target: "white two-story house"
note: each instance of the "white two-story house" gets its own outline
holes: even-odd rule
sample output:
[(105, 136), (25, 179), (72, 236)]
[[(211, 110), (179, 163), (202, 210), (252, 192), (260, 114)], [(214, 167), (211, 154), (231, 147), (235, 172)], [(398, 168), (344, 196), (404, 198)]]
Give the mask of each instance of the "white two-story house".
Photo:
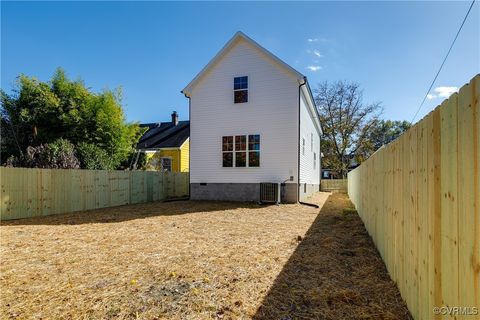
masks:
[(256, 201), (260, 200), (260, 183), (265, 182), (282, 183), (281, 202), (304, 201), (309, 195), (319, 190), (321, 170), (320, 152), (320, 139), (322, 131), (313, 97), (306, 77), (241, 32), (237, 32), (218, 53), (181, 92), (189, 99), (190, 107), (190, 196), (192, 200), (223, 200)]

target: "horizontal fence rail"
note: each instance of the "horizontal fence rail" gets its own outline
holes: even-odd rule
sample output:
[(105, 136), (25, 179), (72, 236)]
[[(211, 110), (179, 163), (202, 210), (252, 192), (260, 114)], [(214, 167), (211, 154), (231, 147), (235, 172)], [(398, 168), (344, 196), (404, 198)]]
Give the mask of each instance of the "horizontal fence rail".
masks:
[[(348, 192), (385, 263), (392, 279), (396, 282), (402, 295), (415, 319), (480, 319), (480, 117), (479, 97), (480, 93), (480, 76), (476, 75), (471, 81), (395, 141), (380, 149), (359, 167), (348, 174)], [(449, 312), (447, 308), (461, 308)]]
[(321, 182), (321, 190), (324, 191), (336, 191), (347, 192), (348, 184), (347, 179), (322, 179)]
[(189, 173), (165, 173), (150, 171), (116, 171), (94, 170), (19, 168), (0, 167), (1, 200), (0, 205), (0, 219), (5, 220), (74, 212), (101, 208), (163, 200), (170, 198), (189, 196)]

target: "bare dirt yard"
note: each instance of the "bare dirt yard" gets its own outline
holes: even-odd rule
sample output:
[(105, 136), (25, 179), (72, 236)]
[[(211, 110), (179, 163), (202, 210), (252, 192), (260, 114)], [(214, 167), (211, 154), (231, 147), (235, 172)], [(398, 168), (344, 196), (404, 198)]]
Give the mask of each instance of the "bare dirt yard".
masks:
[(72, 214), (3, 222), (0, 228), (1, 252), (0, 261), (1, 319), (298, 319), (411, 319), (408, 311), (357, 214), (352, 210), (347, 195), (319, 193), (309, 201), (322, 205), (321, 209), (300, 205), (263, 206), (245, 203), (187, 201), (133, 205)]

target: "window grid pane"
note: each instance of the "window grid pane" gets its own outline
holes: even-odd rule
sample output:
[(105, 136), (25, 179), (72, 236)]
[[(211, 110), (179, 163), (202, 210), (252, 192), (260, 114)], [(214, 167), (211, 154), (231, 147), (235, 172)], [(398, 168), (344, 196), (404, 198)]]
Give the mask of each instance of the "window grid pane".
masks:
[(241, 77), (235, 77), (234, 80), (234, 90), (245, 89), (249, 88), (248, 87), (248, 76), (245, 76)]
[(258, 151), (250, 151), (249, 154), (249, 167), (259, 167), (260, 163), (260, 152)]
[(236, 152), (235, 159), (235, 166), (238, 167), (246, 167), (246, 152)]
[(248, 90), (236, 90), (238, 91), (234, 91), (234, 103), (244, 103), (248, 102)]
[(233, 136), (224, 136), (222, 139), (222, 151), (233, 151)]
[(249, 135), (249, 150), (260, 150), (260, 136), (258, 135)]
[(233, 152), (223, 152), (223, 167), (233, 167)]
[(238, 151), (242, 151), (246, 150), (246, 136), (235, 136), (235, 150)]

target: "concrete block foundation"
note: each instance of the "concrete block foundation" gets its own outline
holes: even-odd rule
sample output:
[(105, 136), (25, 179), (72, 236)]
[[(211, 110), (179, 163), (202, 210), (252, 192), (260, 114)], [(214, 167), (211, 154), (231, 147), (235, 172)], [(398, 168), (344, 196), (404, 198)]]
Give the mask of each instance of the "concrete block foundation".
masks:
[[(260, 201), (260, 183), (190, 183), (190, 200), (206, 200), (229, 201), (252, 201), (256, 202)], [(297, 191), (298, 185), (295, 183), (287, 183), (282, 186), (281, 193), (281, 203), (293, 203), (297, 202)]]

